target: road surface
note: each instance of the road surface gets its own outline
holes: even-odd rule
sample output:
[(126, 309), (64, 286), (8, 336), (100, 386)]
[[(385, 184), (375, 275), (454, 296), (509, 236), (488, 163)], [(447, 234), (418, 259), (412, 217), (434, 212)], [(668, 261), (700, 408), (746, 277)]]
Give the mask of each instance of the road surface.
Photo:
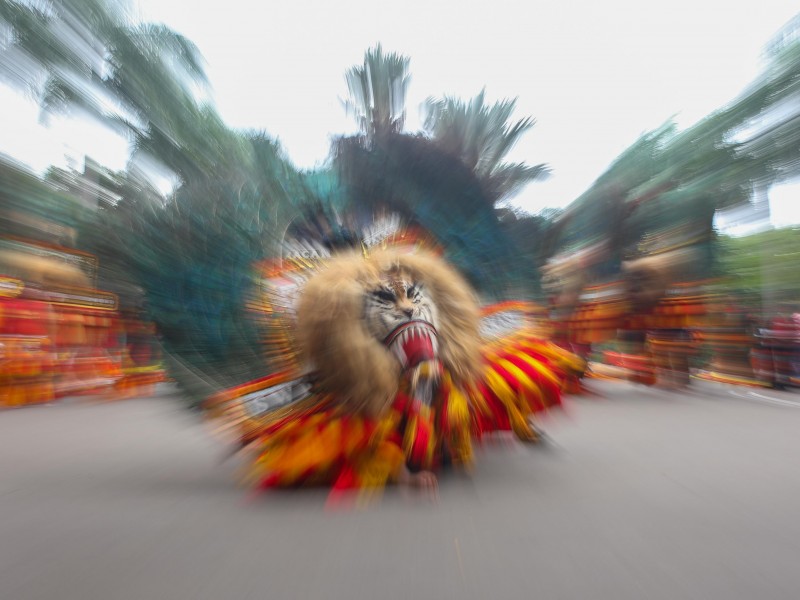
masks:
[(99, 404), (84, 402), (0, 412), (0, 599), (4, 600), (451, 599), (688, 599), (800, 599), (800, 395), (700, 383), (687, 393), (676, 394), (624, 384), (593, 382), (599, 396), (572, 398), (567, 412), (546, 422), (552, 442), (545, 449), (500, 441), (479, 451), (473, 475), (452, 475), (442, 479), (438, 504), (391, 489), (380, 502), (357, 510), (327, 512), (324, 491), (279, 492), (248, 503), (237, 481), (236, 462), (219, 464), (224, 450), (200, 421), (169, 396)]

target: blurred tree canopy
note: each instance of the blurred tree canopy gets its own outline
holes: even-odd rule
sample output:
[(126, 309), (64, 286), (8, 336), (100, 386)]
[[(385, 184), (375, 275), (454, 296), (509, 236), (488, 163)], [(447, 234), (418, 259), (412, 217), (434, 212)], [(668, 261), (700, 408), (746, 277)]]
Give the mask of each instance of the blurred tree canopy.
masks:
[(605, 260), (593, 267), (593, 276), (601, 279), (618, 273), (621, 261), (653, 249), (651, 241), (682, 231), (680, 243), (697, 245), (704, 257), (690, 277), (719, 273), (717, 236), (713, 224), (716, 211), (747, 204), (759, 191), (800, 174), (800, 41), (797, 36), (799, 20), (789, 23), (768, 48), (766, 69), (739, 97), (690, 128), (679, 132), (672, 121), (640, 137), (568, 208), (556, 224), (558, 253), (567, 254), (602, 239), (606, 241), (608, 250)]
[(720, 236), (720, 259), (721, 269), (725, 276), (724, 289), (740, 297), (762, 297), (770, 304), (785, 301), (790, 301), (800, 304), (800, 270), (798, 266), (800, 259), (800, 228), (792, 227), (766, 231), (742, 237)]
[[(87, 209), (76, 195), (36, 176), (24, 166), (6, 157), (0, 156), (0, 198), (4, 199), (0, 207), (0, 230), (9, 235), (43, 241), (56, 240), (67, 245), (75, 243), (76, 229), (80, 224)], [(48, 221), (52, 226), (48, 227)]]

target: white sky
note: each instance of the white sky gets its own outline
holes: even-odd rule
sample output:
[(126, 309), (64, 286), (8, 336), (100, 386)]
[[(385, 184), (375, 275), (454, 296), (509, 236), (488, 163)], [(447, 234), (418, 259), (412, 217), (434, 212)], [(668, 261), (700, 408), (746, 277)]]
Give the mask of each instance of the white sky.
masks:
[[(411, 82), (407, 100), (407, 131), (420, 129), (419, 106), (427, 96), (455, 95), (468, 99), (486, 87), (489, 100), (518, 96), (517, 117), (534, 116), (538, 122), (508, 157), (532, 164), (547, 162), (554, 171), (549, 181), (531, 184), (513, 203), (532, 212), (548, 207), (563, 207), (580, 195), (607, 166), (643, 132), (655, 128), (675, 114), (681, 127), (690, 125), (733, 98), (760, 72), (762, 46), (797, 12), (796, 4), (787, 0), (762, 0), (756, 4), (714, 0), (551, 2), (495, 0), (491, 2), (416, 0), (394, 3), (363, 0), (293, 0), (284, 2), (151, 0), (134, 0), (143, 19), (164, 22), (196, 43), (205, 57), (218, 111), (231, 127), (260, 128), (279, 138), (292, 161), (299, 167), (312, 167), (326, 159), (331, 135), (355, 130), (338, 100), (347, 94), (343, 74), (347, 68), (362, 61), (364, 50), (376, 43), (410, 57)], [(63, 154), (85, 152), (116, 169), (125, 164), (125, 143), (97, 129), (87, 132), (59, 118), (48, 131), (36, 125), (37, 109), (14, 93), (0, 89), (0, 130), (5, 131), (0, 149), (40, 169), (52, 162), (63, 163)], [(772, 193), (773, 211), (788, 223), (800, 222), (789, 206), (796, 193)]]

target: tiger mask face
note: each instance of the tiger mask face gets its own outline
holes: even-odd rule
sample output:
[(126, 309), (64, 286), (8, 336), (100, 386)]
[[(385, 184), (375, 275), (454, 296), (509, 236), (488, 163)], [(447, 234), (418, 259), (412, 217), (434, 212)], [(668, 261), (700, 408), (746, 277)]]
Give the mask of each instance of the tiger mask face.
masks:
[(308, 281), (301, 295), (297, 313), (297, 330), (302, 356), (308, 366), (314, 370), (319, 386), (357, 408), (373, 414), (380, 413), (396, 392), (402, 372), (420, 362), (436, 358), (457, 380), (473, 377), (479, 366), (479, 311), (471, 289), (451, 267), (435, 255), (384, 253), (366, 259), (356, 253), (337, 257)]
[(365, 309), (364, 316), (367, 329), (374, 339), (383, 343), (397, 359), (404, 371), (415, 367), (421, 363), (438, 359), (438, 343), (436, 325), (438, 320), (435, 302), (427, 293), (423, 283), (415, 281), (410, 272), (394, 271), (381, 278), (380, 284), (365, 296)]
[(415, 281), (409, 273), (397, 272), (384, 277), (377, 286), (366, 294), (364, 315), (367, 328), (375, 339), (384, 342), (391, 333), (404, 324), (413, 321), (424, 321), (436, 328), (438, 319), (436, 305), (422, 282)]

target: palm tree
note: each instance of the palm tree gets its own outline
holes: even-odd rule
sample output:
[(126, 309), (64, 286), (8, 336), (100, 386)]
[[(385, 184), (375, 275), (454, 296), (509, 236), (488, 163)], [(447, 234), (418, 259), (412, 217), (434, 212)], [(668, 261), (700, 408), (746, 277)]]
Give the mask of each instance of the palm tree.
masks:
[(543, 179), (549, 175), (549, 168), (543, 164), (532, 166), (521, 163), (506, 163), (502, 161), (524, 133), (533, 127), (535, 119), (528, 117), (509, 124), (517, 100), (503, 100), (490, 106), (485, 103), (485, 89), (467, 103), (448, 96), (438, 100), (429, 97), (425, 104), (425, 129), (441, 147), (460, 158), (480, 180), (487, 196), (494, 203), (509, 199), (530, 182)]
[(42, 8), (36, 3), (23, 3), (12, 0), (0, 0), (0, 21), (11, 33), (11, 43), (0, 52), (0, 74), (9, 82), (34, 95), (47, 113), (77, 109), (131, 138), (135, 155), (139, 152), (150, 154), (185, 180), (209, 171), (211, 167), (240, 165), (245, 159), (245, 144), (227, 129), (213, 108), (203, 103), (202, 96), (207, 93), (208, 83), (199, 51), (191, 41), (162, 25), (133, 23), (120, 0), (83, 0), (79, 2), (55, 1)]
[(362, 132), (370, 142), (377, 137), (383, 137), (388, 134), (401, 132), (404, 126), (406, 93), (410, 77), (408, 71), (410, 61), (408, 57), (395, 53), (385, 54), (380, 44), (366, 51), (363, 64), (354, 66), (346, 72), (345, 77), (350, 97), (344, 103), (346, 111), (355, 117)]

